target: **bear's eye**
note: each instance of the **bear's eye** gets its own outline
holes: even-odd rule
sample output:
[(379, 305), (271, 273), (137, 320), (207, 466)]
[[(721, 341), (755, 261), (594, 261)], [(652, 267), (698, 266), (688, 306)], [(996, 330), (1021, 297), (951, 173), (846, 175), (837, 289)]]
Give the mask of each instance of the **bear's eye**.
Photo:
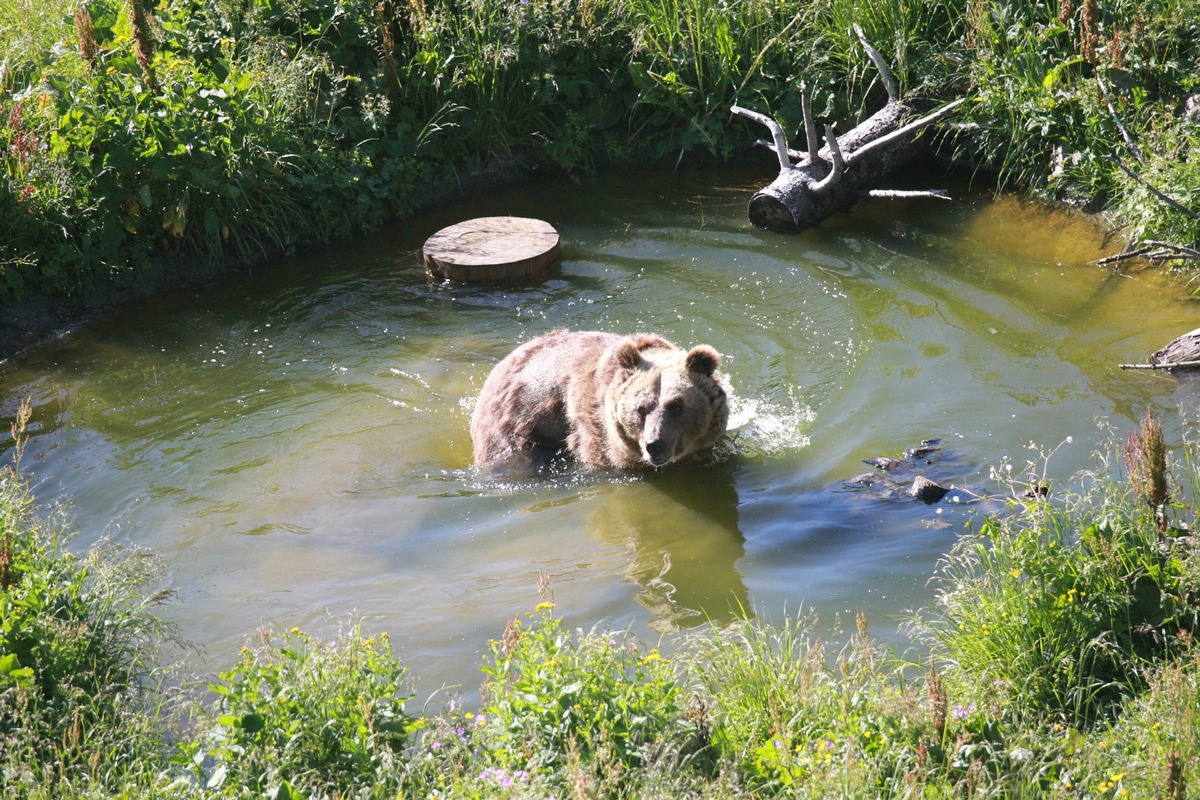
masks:
[(680, 400), (672, 400), (665, 406), (665, 410), (668, 415), (672, 417), (678, 417), (683, 412), (684, 406), (683, 402)]
[(651, 411), (653, 407), (652, 404), (644, 403), (638, 406), (637, 411), (638, 416), (644, 420), (648, 416)]

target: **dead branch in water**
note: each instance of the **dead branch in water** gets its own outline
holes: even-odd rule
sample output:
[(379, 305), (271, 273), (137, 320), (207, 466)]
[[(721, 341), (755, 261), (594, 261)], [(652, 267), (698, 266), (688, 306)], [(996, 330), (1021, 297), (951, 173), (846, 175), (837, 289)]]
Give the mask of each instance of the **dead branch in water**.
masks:
[(814, 226), (834, 214), (848, 209), (864, 197), (949, 199), (944, 190), (888, 191), (874, 188), (881, 179), (922, 152), (916, 136), (922, 129), (948, 116), (965, 101), (961, 99), (914, 120), (914, 104), (900, 97), (899, 86), (882, 55), (869, 42), (857, 24), (852, 29), (877, 71), (889, 98), (885, 106), (845, 134), (837, 137), (832, 125), (824, 125), (825, 145), (822, 149), (807, 90), (801, 89), (801, 107), (806, 141), (804, 151), (789, 149), (781, 124), (766, 115), (735, 105), (730, 112), (762, 124), (771, 134), (770, 142), (760, 139), (755, 142), (775, 152), (780, 170), (774, 181), (757, 192), (749, 201), (748, 213), (752, 224), (777, 231), (798, 232)]

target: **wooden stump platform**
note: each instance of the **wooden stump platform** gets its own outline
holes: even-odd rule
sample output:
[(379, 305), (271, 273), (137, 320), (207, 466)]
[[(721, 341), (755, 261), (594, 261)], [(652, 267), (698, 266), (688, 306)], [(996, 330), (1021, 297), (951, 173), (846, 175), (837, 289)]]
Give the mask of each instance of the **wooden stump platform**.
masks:
[(471, 219), (442, 229), (428, 238), (423, 247), (425, 268), (431, 277), (469, 283), (491, 283), (536, 275), (556, 263), (560, 257), (560, 236), (550, 223), (535, 219), (507, 216), (496, 216)]

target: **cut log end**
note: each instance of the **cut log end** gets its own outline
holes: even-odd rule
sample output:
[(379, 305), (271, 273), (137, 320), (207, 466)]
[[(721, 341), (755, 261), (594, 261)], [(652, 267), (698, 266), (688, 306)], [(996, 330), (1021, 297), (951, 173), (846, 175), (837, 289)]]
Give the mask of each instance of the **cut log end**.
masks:
[(455, 224), (439, 231), (427, 239), (423, 248), (424, 262), (428, 275), (435, 279), (471, 283), (495, 283), (537, 275), (557, 263), (560, 258), (560, 236), (552, 226), (544, 221), (520, 217), (501, 216), (478, 218)]
[(751, 198), (748, 208), (749, 219), (752, 224), (758, 227), (779, 232), (792, 233), (798, 233), (800, 228), (788, 205), (777, 198), (764, 192), (758, 192)]

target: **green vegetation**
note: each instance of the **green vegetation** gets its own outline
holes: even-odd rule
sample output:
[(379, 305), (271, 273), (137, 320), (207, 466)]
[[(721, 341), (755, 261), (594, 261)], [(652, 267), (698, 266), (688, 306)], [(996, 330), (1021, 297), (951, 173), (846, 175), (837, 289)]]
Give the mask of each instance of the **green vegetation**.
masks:
[[(1185, 797), (1200, 781), (1200, 610), (1200, 541), (1190, 527), (1200, 505), (1173, 500), (1161, 427), (1151, 415), (1096, 471), (1048, 494), (1044, 477), (1012, 489), (1007, 511), (987, 518), (955, 545), (939, 571), (937, 605), (913, 625), (930, 652), (922, 664), (903, 661), (870, 637), (864, 619), (845, 646), (829, 651), (806, 617), (708, 627), (670, 640), (668, 656), (619, 630), (567, 631), (548, 597), (489, 646), (480, 705), (468, 710), (453, 699), (419, 717), (408, 705), (404, 669), (385, 634), (368, 636), (357, 623), (329, 643), (300, 632), (265, 631), (207, 688), (167, 694), (154, 652), (171, 635), (150, 613), (162, 597), (145, 591), (153, 577), (143, 556), (93, 552), (80, 559), (64, 549), (62, 529), (36, 517), (26, 485), (11, 467), (0, 476), (0, 792), (10, 798), (627, 797)], [(1183, 470), (1195, 497), (1200, 468), (1190, 462)], [(27, 409), (13, 430), (19, 452)]]
[[(172, 693), (158, 651), (173, 635), (156, 617), (155, 562), (143, 553), (69, 552), (61, 519), (40, 517), (18, 469), (0, 471), (0, 792), (5, 797), (566, 797), (927, 796), (1183, 797), (1200, 783), (1200, 542), (1192, 529), (1200, 505), (1174, 497), (1160, 430), (1151, 417), (1109, 460), (1048, 500), (1042, 485), (1014, 486), (1008, 511), (984, 520), (945, 557), (935, 609), (912, 626), (930, 653), (924, 664), (903, 663), (870, 638), (863, 620), (849, 644), (832, 651), (813, 634), (812, 620), (746, 621), (671, 641), (669, 658), (620, 631), (565, 631), (549, 600), (491, 644), (480, 707), (414, 713), (391, 642), (352, 625), (331, 646), (300, 631), (268, 631), (207, 689)], [(1160, 202), (1110, 156), (1186, 206), (1198, 206), (1200, 125), (1188, 102), (1200, 93), (1200, 0), (1009, 2), (694, 0), (177, 0), (0, 0), (0, 298), (83, 291), (98, 276), (134, 282), (154, 263), (187, 272), (204, 263), (246, 260), (344, 238), (407, 212), (422, 186), (518, 169), (578, 172), (630, 159), (730, 158), (760, 134), (727, 114), (734, 102), (770, 113), (795, 132), (805, 91), (819, 116), (850, 123), (882, 94), (848, 27), (856, 21), (892, 63), (905, 90), (936, 100), (971, 98), (939, 148), (1006, 185), (1109, 210), (1130, 235), (1193, 243), (1197, 220)], [(1185, 464), (1190, 498), (1200, 497), (1200, 464)], [(27, 409), (13, 431), (19, 463)]]
[[(115, 559), (95, 551), (80, 559), (67, 550), (61, 521), (38, 518), (27, 486), (12, 468), (0, 470), (0, 791), (7, 797), (62, 797), (86, 794), (92, 786), (102, 795), (115, 791), (129, 774), (140, 775), (149, 765), (165, 763), (169, 747), (163, 742), (161, 678), (155, 659), (156, 648), (171, 641), (171, 632), (153, 614), (166, 597), (147, 588), (155, 573), (154, 561), (143, 554), (127, 554)], [(24, 404), (12, 428), (18, 460), (31, 408)]]
[(727, 111), (734, 102), (775, 115), (793, 133), (801, 128), (801, 92), (812, 94), (815, 113), (846, 128), (883, 96), (849, 26), (856, 21), (892, 63), (903, 88), (934, 101), (970, 97), (956, 118), (966, 124), (938, 138), (941, 152), (985, 170), (1002, 184), (1110, 210), (1132, 237), (1153, 236), (1188, 245), (1197, 238), (1196, 219), (1165, 205), (1108, 159), (1111, 155), (1186, 206), (1197, 204), (1196, 119), (1186, 106), (1200, 90), (1200, 1), (1059, 0), (1055, 3), (819, 0), (798, 5), (765, 0), (221, 0), (0, 0), (0, 301), (34, 292), (78, 293), (98, 276), (136, 283), (152, 263), (184, 276), (206, 263), (243, 261), (345, 238), (407, 212), (423, 186), (455, 184), (461, 176), (547, 169), (577, 172), (636, 158), (730, 158), (760, 135)]

